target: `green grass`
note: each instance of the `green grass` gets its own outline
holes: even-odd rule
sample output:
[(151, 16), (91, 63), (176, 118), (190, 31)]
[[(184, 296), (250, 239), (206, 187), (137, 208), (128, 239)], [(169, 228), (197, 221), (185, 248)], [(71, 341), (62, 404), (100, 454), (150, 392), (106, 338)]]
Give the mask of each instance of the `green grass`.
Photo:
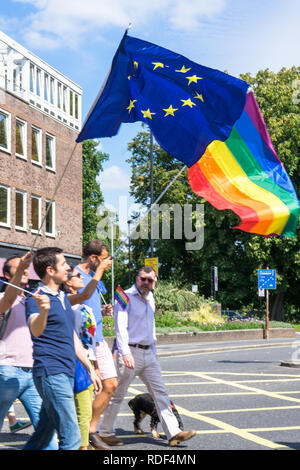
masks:
[[(193, 321), (186, 317), (182, 319), (182, 315), (179, 319), (176, 315), (167, 314), (162, 316), (158, 315), (156, 323), (156, 332), (160, 334), (177, 333), (197, 333), (203, 331), (213, 331), (245, 329), (265, 329), (265, 322), (257, 320), (243, 321), (237, 321), (214, 323), (201, 323)], [(103, 317), (103, 330), (104, 336), (108, 337), (115, 336), (113, 320), (111, 317)], [(294, 327), (296, 331), (300, 331), (300, 325), (292, 325), (288, 323), (273, 321), (269, 321), (269, 328), (289, 328)]]

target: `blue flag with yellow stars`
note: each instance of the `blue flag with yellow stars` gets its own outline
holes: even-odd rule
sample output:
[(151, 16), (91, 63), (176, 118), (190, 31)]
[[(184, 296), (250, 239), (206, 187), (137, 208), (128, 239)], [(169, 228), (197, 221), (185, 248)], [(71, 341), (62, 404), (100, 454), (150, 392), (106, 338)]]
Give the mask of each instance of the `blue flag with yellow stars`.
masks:
[(151, 43), (129, 36), (126, 31), (113, 59), (110, 73), (91, 110), (76, 141), (80, 142), (87, 139), (115, 136), (122, 123), (145, 122), (151, 130), (158, 144), (167, 152), (190, 167), (201, 157), (210, 143), (216, 140), (225, 141), (229, 136), (236, 121), (240, 116), (245, 106), (248, 84), (227, 74), (198, 64), (180, 55)]

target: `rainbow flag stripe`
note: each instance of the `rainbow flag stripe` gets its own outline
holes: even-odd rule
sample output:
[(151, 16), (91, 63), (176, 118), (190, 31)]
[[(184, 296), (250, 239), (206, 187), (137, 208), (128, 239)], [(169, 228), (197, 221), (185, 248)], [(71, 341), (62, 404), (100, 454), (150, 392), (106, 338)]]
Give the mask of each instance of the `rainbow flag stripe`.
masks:
[(294, 187), (283, 165), (276, 154), (254, 95), (252, 91), (247, 94), (246, 104), (240, 118), (236, 121), (228, 138), (223, 142), (215, 140), (208, 145), (205, 152), (199, 160), (189, 168), (188, 177), (190, 185), (196, 194), (204, 198), (219, 210), (230, 209), (240, 217), (241, 221), (240, 226), (232, 227), (248, 232), (268, 236), (293, 237), (297, 228), (300, 206)]
[(128, 304), (130, 299), (129, 298), (125, 292), (121, 287), (119, 284), (115, 291), (114, 296), (115, 300), (119, 303), (123, 310), (125, 310)]

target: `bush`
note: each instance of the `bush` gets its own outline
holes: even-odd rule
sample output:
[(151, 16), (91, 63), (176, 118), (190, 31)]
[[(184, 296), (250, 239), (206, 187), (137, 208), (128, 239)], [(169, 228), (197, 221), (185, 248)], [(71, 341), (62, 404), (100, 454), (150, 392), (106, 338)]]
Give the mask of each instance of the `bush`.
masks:
[(170, 282), (164, 281), (160, 281), (154, 292), (157, 314), (163, 314), (166, 312), (171, 312), (198, 311), (205, 307), (212, 312), (217, 310), (218, 303), (213, 300), (204, 298), (197, 293), (193, 293), (190, 288), (181, 288)]

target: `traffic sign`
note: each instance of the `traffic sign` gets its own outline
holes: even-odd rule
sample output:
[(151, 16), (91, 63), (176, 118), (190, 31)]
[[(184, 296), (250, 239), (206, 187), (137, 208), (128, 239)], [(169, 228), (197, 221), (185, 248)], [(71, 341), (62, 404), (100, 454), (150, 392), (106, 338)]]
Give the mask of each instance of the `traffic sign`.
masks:
[(262, 270), (258, 270), (258, 288), (261, 289), (276, 289), (276, 270), (272, 269), (260, 269)]
[(155, 258), (146, 258), (145, 261), (145, 266), (150, 266), (155, 270), (157, 277), (158, 275), (158, 259), (157, 257)]

